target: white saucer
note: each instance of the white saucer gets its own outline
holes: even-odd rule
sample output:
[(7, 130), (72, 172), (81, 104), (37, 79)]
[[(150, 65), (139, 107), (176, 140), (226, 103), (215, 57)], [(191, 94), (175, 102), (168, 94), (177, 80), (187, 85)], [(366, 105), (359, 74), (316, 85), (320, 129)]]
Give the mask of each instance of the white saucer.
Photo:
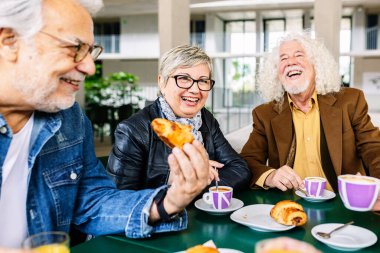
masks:
[(230, 206), (228, 208), (219, 210), (212, 208), (214, 207), (210, 204), (208, 204), (202, 199), (200, 199), (195, 202), (195, 207), (210, 214), (215, 215), (224, 215), (232, 212), (244, 206), (244, 204), (241, 200), (234, 198), (232, 198)]
[(377, 236), (371, 231), (367, 229), (358, 226), (350, 225), (346, 227), (331, 234), (331, 236), (329, 239), (325, 239), (317, 235), (317, 232), (329, 232), (335, 228), (343, 224), (340, 223), (327, 223), (325, 224), (321, 224), (313, 227), (311, 231), (314, 238), (318, 240), (332, 248), (339, 250), (350, 251), (355, 251), (367, 247), (371, 246), (377, 242)]
[[(221, 253), (243, 253), (243, 252), (238, 250), (225, 248), (218, 248), (218, 251)], [(179, 253), (186, 253), (186, 251), (179, 251), (181, 252), (176, 252)]]
[(307, 196), (302, 192), (298, 190), (294, 193), (298, 196), (306, 200), (306, 201), (313, 202), (321, 202), (326, 201), (335, 197), (337, 195), (333, 192), (325, 189), (322, 196), (318, 197), (314, 196)]
[(238, 210), (231, 214), (230, 218), (234, 221), (243, 225), (247, 226), (252, 229), (257, 231), (264, 232), (284, 231), (289, 230), (295, 227), (294, 225), (288, 226), (280, 224), (273, 219), (270, 215), (270, 211), (274, 205), (264, 204), (257, 204), (253, 205), (246, 206)]

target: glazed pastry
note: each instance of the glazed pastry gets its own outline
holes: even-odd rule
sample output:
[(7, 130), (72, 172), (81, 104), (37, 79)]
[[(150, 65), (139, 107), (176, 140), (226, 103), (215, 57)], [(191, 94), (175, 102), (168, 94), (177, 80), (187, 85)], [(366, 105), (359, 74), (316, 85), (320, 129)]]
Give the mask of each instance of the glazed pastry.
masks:
[(192, 132), (192, 127), (188, 125), (181, 124), (176, 122), (174, 122), (161, 118), (157, 118), (152, 121), (151, 125), (154, 131), (163, 142), (171, 148), (177, 147), (182, 148), (185, 143), (191, 143), (194, 139)]
[(188, 253), (219, 253), (219, 252), (216, 248), (204, 246), (205, 245), (198, 245), (196, 246), (195, 246), (191, 248), (190, 248), (185, 252)]
[(284, 200), (279, 202), (272, 208), (269, 215), (279, 223), (285, 225), (291, 225), (300, 226), (304, 225), (307, 221), (307, 216), (303, 209), (303, 207), (299, 204), (293, 201), (289, 200)]

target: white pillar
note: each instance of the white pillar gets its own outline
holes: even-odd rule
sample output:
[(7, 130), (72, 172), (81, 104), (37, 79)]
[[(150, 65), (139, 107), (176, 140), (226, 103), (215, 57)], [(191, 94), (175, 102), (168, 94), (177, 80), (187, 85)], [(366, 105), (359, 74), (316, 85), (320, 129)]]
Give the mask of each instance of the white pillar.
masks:
[(159, 37), (160, 39), (160, 55), (172, 48), (179, 45), (186, 44), (190, 43), (190, 4), (189, 0), (158, 0)]
[(338, 63), (339, 58), (340, 48), (340, 28), (342, 8), (342, 0), (315, 0), (314, 5), (314, 10), (315, 30), (317, 38), (322, 38), (326, 46), (330, 51)]
[(365, 34), (366, 36), (366, 29), (365, 31), (366, 25), (366, 16), (363, 7), (356, 7), (353, 14), (353, 19), (352, 24), (353, 22), (352, 29), (352, 50), (355, 51), (364, 51), (366, 47), (365, 43), (366, 41)]
[[(363, 7), (360, 6), (355, 9), (353, 13), (352, 26), (352, 46), (351, 44), (352, 51), (364, 51), (366, 48), (366, 16)], [(363, 61), (363, 57), (352, 57), (351, 66), (351, 84), (353, 87), (362, 88), (362, 75), (357, 73), (363, 73), (362, 69)]]
[(262, 52), (261, 44), (262, 38), (262, 33), (263, 21), (262, 16), (260, 11), (256, 11), (256, 45), (256, 53), (258, 53)]
[[(263, 19), (260, 11), (256, 11), (256, 50), (255, 52), (258, 53), (263, 52), (264, 50), (262, 47), (262, 37), (264, 34), (262, 31), (263, 23)], [(260, 62), (260, 58), (258, 57), (256, 57), (256, 75), (258, 74), (259, 70)]]

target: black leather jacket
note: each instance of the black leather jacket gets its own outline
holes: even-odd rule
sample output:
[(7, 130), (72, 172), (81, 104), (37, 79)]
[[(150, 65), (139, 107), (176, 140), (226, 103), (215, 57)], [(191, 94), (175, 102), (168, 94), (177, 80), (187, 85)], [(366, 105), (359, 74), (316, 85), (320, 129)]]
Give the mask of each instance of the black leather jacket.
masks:
[[(153, 131), (150, 125), (152, 120), (159, 117), (164, 118), (158, 99), (154, 103), (146, 107), (126, 120), (122, 121), (117, 127), (115, 133), (115, 142), (107, 164), (107, 170), (117, 185), (119, 189), (131, 189), (136, 190), (150, 188), (156, 188), (167, 183), (169, 176), (169, 168), (167, 159), (172, 150), (164, 144)], [(247, 187), (251, 178), (251, 173), (247, 166), (246, 162), (239, 156), (224, 137), (220, 129), (217, 121), (209, 111), (204, 108), (201, 110), (203, 123), (200, 129), (203, 137), (204, 146), (208, 153), (210, 159), (224, 164), (224, 167), (219, 170), (220, 181), (219, 185), (225, 185), (230, 186), (236, 189)]]

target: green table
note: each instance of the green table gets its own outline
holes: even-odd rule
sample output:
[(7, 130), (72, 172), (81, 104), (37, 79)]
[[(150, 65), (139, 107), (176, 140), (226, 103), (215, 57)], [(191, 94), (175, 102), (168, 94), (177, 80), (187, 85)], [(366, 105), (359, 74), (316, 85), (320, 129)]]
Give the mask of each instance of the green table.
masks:
[[(99, 237), (89, 241), (72, 249), (71, 253), (92, 252), (111, 252), (115, 253), (120, 252), (126, 253), (131, 252), (172, 252), (181, 251), (197, 244), (201, 244), (212, 239), (219, 248), (232, 248), (240, 250), (247, 253), (253, 253), (256, 242), (263, 239), (286, 236), (309, 242), (317, 248), (324, 252), (343, 252), (331, 248), (315, 239), (311, 234), (311, 229), (316, 225), (324, 223), (344, 223), (351, 220), (355, 221), (355, 225), (372, 230), (379, 238), (380, 234), (380, 216), (370, 212), (356, 212), (346, 209), (343, 205), (339, 196), (329, 201), (318, 203), (313, 203), (305, 201), (290, 191), (284, 193), (276, 190), (247, 190), (247, 191), (236, 193), (234, 197), (241, 199), (245, 205), (258, 204), (274, 204), (281, 200), (288, 199), (297, 201), (303, 206), (308, 216), (309, 220), (304, 226), (295, 228), (284, 232), (259, 232), (242, 225), (236, 223), (229, 219), (229, 215), (219, 216), (214, 216), (197, 209), (193, 205), (188, 209), (189, 219), (188, 229), (184, 231), (159, 234), (155, 234), (151, 238), (145, 239), (131, 239), (120, 236), (115, 236)], [(360, 252), (380, 252), (380, 241), (374, 245), (361, 250)]]

